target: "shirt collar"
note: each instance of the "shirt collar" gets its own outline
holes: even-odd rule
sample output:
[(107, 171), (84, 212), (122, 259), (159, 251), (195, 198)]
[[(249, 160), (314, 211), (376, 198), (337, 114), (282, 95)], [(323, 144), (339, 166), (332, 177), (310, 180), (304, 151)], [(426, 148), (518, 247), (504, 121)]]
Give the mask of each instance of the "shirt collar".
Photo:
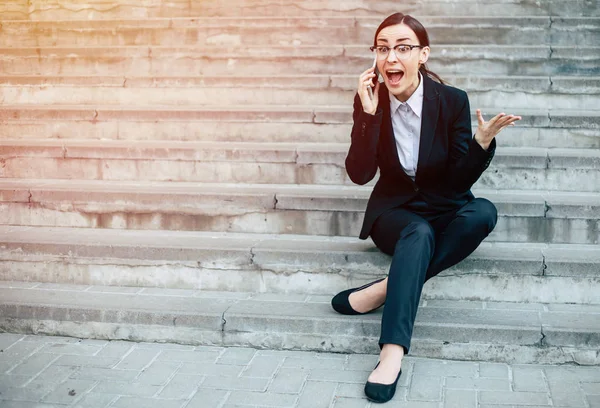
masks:
[(421, 72), (418, 72), (419, 78), (419, 83), (418, 87), (415, 91), (405, 103), (398, 100), (391, 92), (389, 93), (390, 101), (390, 105), (392, 113), (395, 113), (402, 104), (407, 104), (416, 115), (417, 117), (421, 118), (423, 101), (423, 78)]

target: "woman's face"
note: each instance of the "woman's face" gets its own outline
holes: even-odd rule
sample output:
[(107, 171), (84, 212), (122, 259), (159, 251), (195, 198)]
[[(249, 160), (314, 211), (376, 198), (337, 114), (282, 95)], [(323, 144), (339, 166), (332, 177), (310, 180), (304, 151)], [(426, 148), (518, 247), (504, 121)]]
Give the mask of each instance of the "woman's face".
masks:
[(392, 48), (400, 44), (407, 45), (420, 45), (416, 35), (412, 29), (404, 24), (398, 24), (387, 27), (380, 31), (376, 40), (376, 45), (388, 47), (390, 51), (386, 57), (382, 57), (378, 56), (377, 65), (387, 87), (394, 96), (401, 101), (405, 102), (417, 88), (419, 84), (418, 72), (420, 65), (426, 63), (430, 51), (429, 47), (419, 48), (414, 48), (405, 60), (398, 57)]

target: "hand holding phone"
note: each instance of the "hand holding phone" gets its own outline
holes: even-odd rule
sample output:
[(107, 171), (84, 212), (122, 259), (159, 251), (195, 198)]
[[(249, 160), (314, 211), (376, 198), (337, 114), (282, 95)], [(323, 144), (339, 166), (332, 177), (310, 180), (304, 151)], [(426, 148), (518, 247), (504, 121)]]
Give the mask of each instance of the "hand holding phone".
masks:
[(375, 57), (373, 64), (373, 66), (362, 73), (359, 78), (358, 93), (361, 100), (364, 112), (371, 114), (375, 114), (378, 104), (378, 94), (380, 83), (379, 85), (378, 78), (379, 74), (376, 66), (377, 58)]

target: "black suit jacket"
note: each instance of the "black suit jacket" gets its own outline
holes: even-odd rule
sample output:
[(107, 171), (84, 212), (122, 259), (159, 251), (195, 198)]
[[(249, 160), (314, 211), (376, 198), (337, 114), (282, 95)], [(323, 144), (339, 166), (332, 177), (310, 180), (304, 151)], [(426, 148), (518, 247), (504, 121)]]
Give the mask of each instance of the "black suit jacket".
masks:
[(362, 185), (372, 180), (379, 168), (380, 176), (372, 192), (366, 210), (360, 238), (365, 239), (369, 236), (373, 223), (382, 213), (392, 208), (401, 206), (417, 196), (428, 204), (432, 211), (441, 212), (462, 206), (473, 198), (470, 189), (490, 163), (495, 151), (495, 138), (487, 151), (474, 140), (471, 127), (470, 107), (467, 95), (464, 91), (438, 83), (423, 74), (424, 93), (418, 162), (415, 182), (404, 172), (399, 161), (390, 112), (390, 102), (388, 88), (382, 83), (379, 90), (379, 106), (374, 116), (364, 112), (359, 97), (355, 96), (353, 117), (354, 123), (351, 135), (351, 144), (345, 163), (347, 173), (354, 183)]

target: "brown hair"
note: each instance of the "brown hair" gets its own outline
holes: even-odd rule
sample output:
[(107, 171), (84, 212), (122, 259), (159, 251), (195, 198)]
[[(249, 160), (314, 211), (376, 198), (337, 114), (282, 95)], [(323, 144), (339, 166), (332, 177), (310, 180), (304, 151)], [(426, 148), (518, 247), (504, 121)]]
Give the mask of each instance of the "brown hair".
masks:
[[(374, 45), (376, 47), (377, 37), (381, 30), (387, 27), (400, 24), (404, 24), (411, 28), (416, 35), (420, 46), (430, 46), (429, 37), (427, 32), (423, 25), (418, 20), (411, 16), (400, 13), (395, 13), (386, 18), (379, 26), (376, 31), (374, 38)], [(427, 76), (440, 83), (445, 84), (445, 82), (436, 74), (427, 68), (426, 64), (422, 64), (419, 69), (422, 74)]]

